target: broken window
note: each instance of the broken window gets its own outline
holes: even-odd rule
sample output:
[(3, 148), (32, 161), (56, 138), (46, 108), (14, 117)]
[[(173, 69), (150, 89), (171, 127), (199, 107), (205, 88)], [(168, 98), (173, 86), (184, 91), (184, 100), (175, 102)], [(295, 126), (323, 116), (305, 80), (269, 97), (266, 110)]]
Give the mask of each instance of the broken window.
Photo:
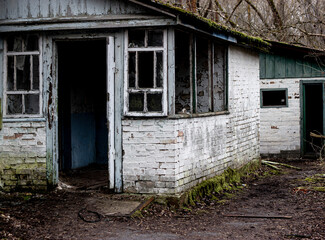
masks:
[(176, 31), (175, 34), (175, 90), (176, 95), (175, 100), (175, 109), (176, 113), (198, 113), (219, 112), (227, 110), (226, 97), (226, 51), (226, 47), (203, 37), (180, 31)]
[(261, 107), (284, 107), (288, 106), (288, 105), (287, 98), (288, 100), (287, 93), (287, 89), (261, 89)]
[(6, 39), (6, 49), (5, 53), (6, 61), (5, 74), (6, 72), (6, 78), (4, 91), (5, 95), (4, 102), (5, 110), (4, 112), (6, 116), (24, 117), (40, 115), (41, 96), (40, 93), (41, 86), (40, 77), (40, 41), (37, 35), (25, 35), (23, 36), (11, 36)]
[(167, 76), (166, 72), (167, 50), (166, 52), (167, 44), (165, 39), (166, 37), (166, 30), (138, 29), (134, 29), (126, 31), (126, 38), (127, 40), (125, 57), (126, 55), (125, 88), (125, 114), (131, 116), (162, 116), (167, 114), (166, 89)]

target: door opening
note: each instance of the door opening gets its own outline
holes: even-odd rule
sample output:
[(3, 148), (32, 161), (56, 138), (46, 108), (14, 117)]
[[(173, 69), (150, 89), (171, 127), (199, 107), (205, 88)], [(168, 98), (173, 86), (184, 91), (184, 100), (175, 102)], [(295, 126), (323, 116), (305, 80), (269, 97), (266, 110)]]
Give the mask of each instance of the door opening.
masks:
[(106, 102), (107, 98), (106, 93), (106, 40), (91, 40), (83, 41), (63, 41), (57, 43), (58, 49), (58, 107), (59, 111), (58, 115), (59, 127), (59, 170), (66, 172), (70, 170), (84, 168), (102, 170), (107, 181), (108, 145), (108, 133), (106, 111)]
[(303, 111), (304, 117), (304, 137), (303, 135), (304, 143), (304, 155), (315, 155), (315, 151), (314, 149), (321, 146), (322, 142), (321, 138), (314, 138), (310, 137), (310, 131), (319, 134), (324, 134), (323, 130), (324, 128), (323, 107), (324, 109), (323, 102), (323, 83), (311, 83), (309, 84), (304, 84), (304, 107)]

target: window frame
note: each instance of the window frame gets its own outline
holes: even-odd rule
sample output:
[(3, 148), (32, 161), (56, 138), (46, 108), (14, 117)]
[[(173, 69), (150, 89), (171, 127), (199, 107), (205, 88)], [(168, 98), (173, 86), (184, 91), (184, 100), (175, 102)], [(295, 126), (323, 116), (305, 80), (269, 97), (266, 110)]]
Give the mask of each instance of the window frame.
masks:
[[(190, 60), (189, 58), (190, 92), (190, 110), (185, 112), (176, 112), (174, 116), (182, 116), (186, 115), (197, 116), (201, 116), (227, 114), (229, 109), (228, 106), (228, 80), (229, 76), (228, 71), (228, 55), (229, 47), (228, 45), (200, 34), (193, 33), (184, 31), (177, 29), (176, 31), (182, 32), (188, 34), (190, 38), (189, 43), (189, 52)], [(208, 43), (207, 52), (208, 68), (208, 86), (206, 86), (208, 94), (208, 101), (209, 106), (208, 107), (212, 111), (204, 112), (198, 112), (198, 77), (197, 70), (198, 66), (197, 59), (197, 38), (205, 39)], [(214, 111), (215, 107), (214, 102), (216, 92), (213, 90), (216, 83), (214, 79), (215, 71), (214, 56), (215, 58), (215, 50), (218, 49), (218, 46), (222, 46), (223, 62), (223, 72), (222, 70), (224, 84), (223, 97), (224, 95), (223, 103), (224, 107), (223, 110)]]
[[(289, 107), (288, 98), (289, 100), (288, 95), (288, 88), (264, 88), (260, 89), (260, 107), (263, 108), (284, 108)], [(286, 103), (285, 105), (281, 105), (265, 106), (263, 104), (263, 92), (270, 92), (272, 91), (285, 91), (285, 95)]]
[[(163, 28), (140, 28), (137, 30), (144, 30), (146, 39), (148, 35), (148, 31), (153, 30), (161, 30), (163, 33), (163, 46), (161, 47), (143, 46), (145, 47), (129, 47), (129, 30), (125, 30), (124, 37), (125, 35), (124, 58), (124, 115), (132, 117), (158, 117), (167, 116), (167, 69), (167, 41), (168, 43), (167, 34), (167, 29)], [(136, 76), (136, 89), (129, 88), (129, 78), (128, 80), (129, 72), (129, 52), (155, 52), (158, 51), (163, 51), (163, 77), (162, 88), (159, 88), (154, 85), (153, 88), (138, 88), (138, 80)], [(153, 111), (148, 112), (147, 99), (147, 93), (162, 93), (162, 111), (157, 112)], [(144, 93), (144, 111), (129, 111), (129, 93)], [(156, 66), (154, 63), (154, 70)], [(138, 65), (136, 62), (136, 66)]]
[[(25, 119), (36, 118), (43, 118), (43, 95), (42, 97), (43, 90), (42, 67), (42, 37), (38, 34), (31, 34), (37, 36), (38, 40), (38, 51), (24, 51), (18, 52), (12, 51), (8, 51), (8, 45), (7, 38), (4, 39), (4, 61), (3, 65), (4, 69), (3, 88), (3, 118), (12, 119), (22, 119), (27, 118)], [(12, 56), (27, 56), (31, 58), (34, 56), (38, 56), (39, 64), (38, 74), (39, 76), (39, 90), (7, 90), (8, 74), (8, 57)], [(39, 113), (35, 114), (8, 114), (7, 97), (9, 95), (22, 95), (22, 112), (26, 111), (25, 110), (25, 100), (24, 96), (29, 94), (30, 95), (34, 94), (39, 96)], [(30, 63), (31, 75), (32, 76), (33, 69), (32, 68), (34, 64)], [(25, 34), (18, 34), (13, 37), (26, 36), (29, 34), (23, 35)], [(29, 80), (33, 83), (33, 78)]]

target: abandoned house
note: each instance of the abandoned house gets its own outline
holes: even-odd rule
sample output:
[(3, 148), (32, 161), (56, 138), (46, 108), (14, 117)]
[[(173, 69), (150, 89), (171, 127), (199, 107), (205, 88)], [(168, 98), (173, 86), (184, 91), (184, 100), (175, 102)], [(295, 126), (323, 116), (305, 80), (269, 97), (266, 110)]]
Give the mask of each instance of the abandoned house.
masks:
[(260, 119), (259, 50), (268, 48), (269, 44), (259, 39), (236, 32), (177, 8), (145, 0), (25, 0), (0, 0), (0, 92), (1, 104), (0, 157), (0, 186), (3, 190), (24, 189), (47, 189), (58, 184), (61, 172), (96, 164), (104, 167), (107, 171), (109, 189), (119, 192), (170, 194), (180, 193), (204, 180), (221, 173), (229, 167), (239, 167), (260, 157), (259, 131)]
[(324, 102), (325, 64), (324, 52), (319, 51), (312, 49), (275, 42), (271, 42), (272, 47), (269, 53), (261, 53), (260, 58), (260, 68), (261, 108), (260, 112), (261, 118), (261, 148), (260, 150), (262, 155), (281, 155), (294, 157), (315, 154), (314, 149), (321, 145), (321, 139), (314, 138), (310, 137), (310, 131), (319, 134), (324, 134), (325, 126), (325, 106)]

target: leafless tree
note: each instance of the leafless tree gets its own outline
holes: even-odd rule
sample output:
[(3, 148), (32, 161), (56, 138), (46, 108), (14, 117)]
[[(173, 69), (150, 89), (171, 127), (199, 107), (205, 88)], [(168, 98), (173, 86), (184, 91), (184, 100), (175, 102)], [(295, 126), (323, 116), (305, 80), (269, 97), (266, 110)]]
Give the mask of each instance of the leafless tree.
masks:
[(272, 40), (324, 50), (325, 50), (325, 0), (163, 0), (166, 2), (177, 5), (182, 8), (204, 17), (209, 18), (221, 24), (223, 24), (233, 29), (248, 33), (248, 34)]

